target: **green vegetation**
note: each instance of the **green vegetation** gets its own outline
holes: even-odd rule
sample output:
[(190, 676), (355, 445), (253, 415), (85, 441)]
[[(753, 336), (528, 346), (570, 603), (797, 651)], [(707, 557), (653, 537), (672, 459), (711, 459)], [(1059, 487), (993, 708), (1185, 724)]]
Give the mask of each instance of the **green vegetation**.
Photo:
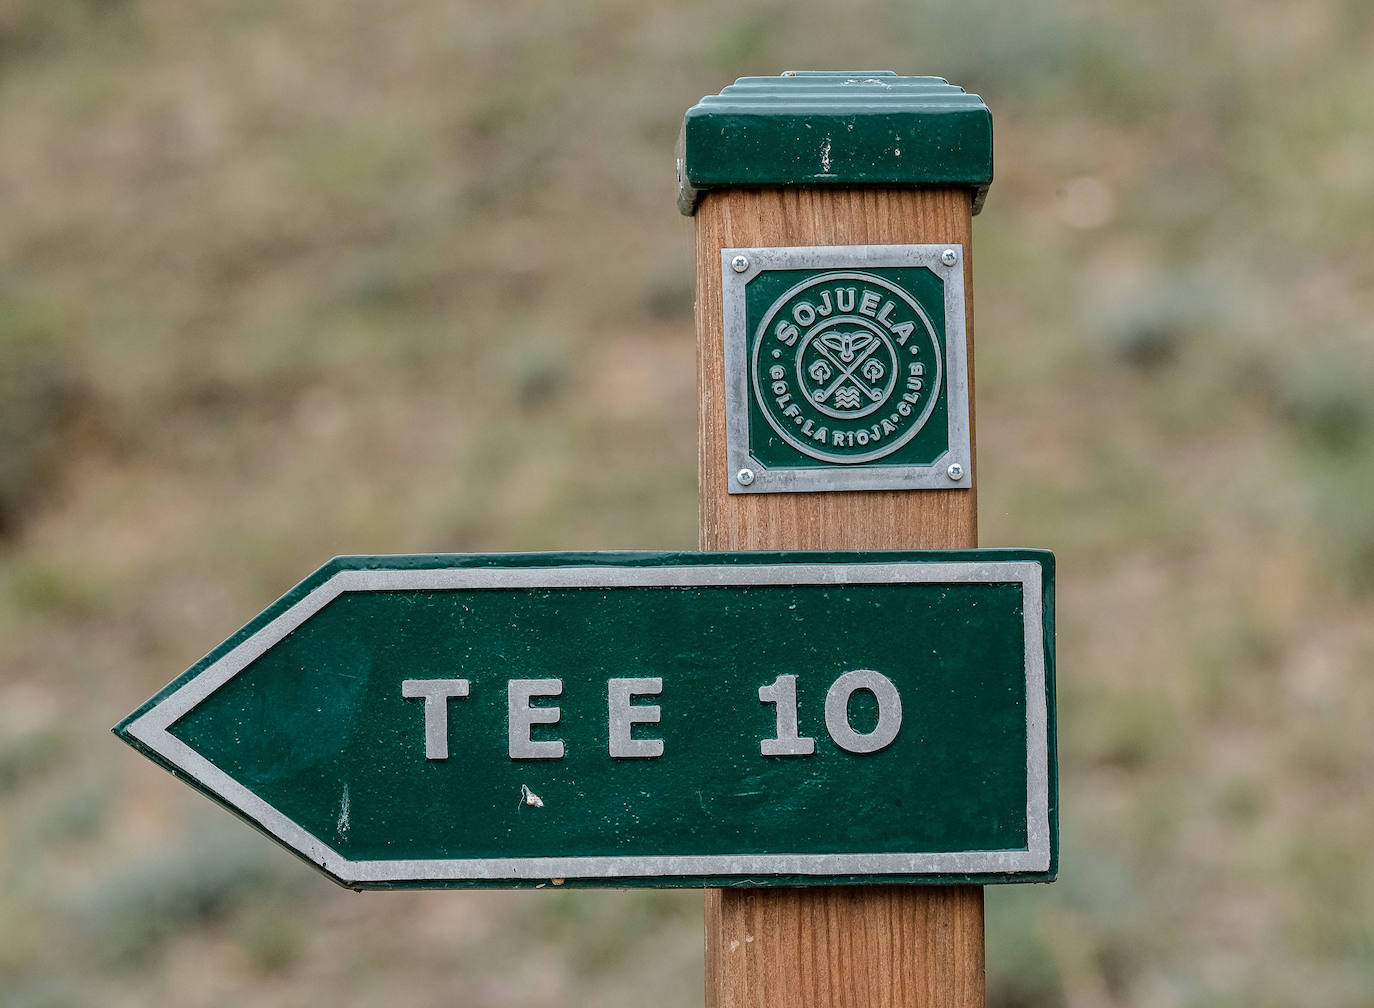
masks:
[(0, 0), (0, 1005), (689, 1005), (701, 1003), (700, 897), (692, 893), (345, 893), (113, 741), (108, 726), (334, 553), (694, 546), (695, 449), (691, 226), (675, 210), (672, 147), (684, 109), (739, 75), (811, 67), (873, 67), (944, 76), (983, 95), (996, 120), (997, 178), (975, 227), (981, 542), (1058, 552), (1063, 875), (1055, 886), (988, 891), (990, 1002), (996, 1006), (1365, 1006), (1374, 987), (1374, 732), (1374, 157), (1374, 5), (1355, 0), (1315, 3), (997, 4), (981, 0), (831, 4), (389, 4)]

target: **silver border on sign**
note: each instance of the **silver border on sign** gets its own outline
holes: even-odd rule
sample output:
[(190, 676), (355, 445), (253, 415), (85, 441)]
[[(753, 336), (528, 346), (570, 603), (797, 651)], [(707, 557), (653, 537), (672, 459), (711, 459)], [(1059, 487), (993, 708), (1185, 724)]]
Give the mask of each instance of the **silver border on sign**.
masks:
[[(629, 568), (581, 567), (384, 570), (350, 570), (337, 573), (127, 726), (129, 734), (271, 835), (346, 884), (517, 881), (569, 878), (717, 877), (774, 874), (806, 876), (1008, 874), (1049, 871), (1051, 859), (1048, 714), (1046, 694), (1046, 659), (1042, 629), (1043, 591), (1041, 566), (1033, 561), (933, 562), (870, 564), (779, 564)], [(504, 589), (886, 584), (904, 583), (1017, 583), (1022, 587), (1027, 751), (1026, 849), (860, 854), (774, 854), (351, 860), (311, 833), (169, 732), (171, 726), (334, 600), (348, 592)]]
[[(970, 489), (973, 485), (964, 276), (964, 250), (961, 244), (917, 245), (819, 246), (721, 249), (723, 310), (727, 489), (729, 494), (865, 490), (933, 489)], [(835, 463), (770, 469), (749, 452), (750, 353), (745, 300), (746, 285), (763, 271), (792, 269), (856, 270), (887, 267), (926, 267), (944, 282), (944, 394), (947, 402), (948, 450), (928, 465), (875, 465), (868, 463)], [(958, 257), (952, 266), (944, 265), (942, 254), (953, 249)], [(733, 262), (739, 256), (748, 261), (745, 269), (737, 272)], [(954, 480), (949, 472), (957, 464), (962, 475)]]

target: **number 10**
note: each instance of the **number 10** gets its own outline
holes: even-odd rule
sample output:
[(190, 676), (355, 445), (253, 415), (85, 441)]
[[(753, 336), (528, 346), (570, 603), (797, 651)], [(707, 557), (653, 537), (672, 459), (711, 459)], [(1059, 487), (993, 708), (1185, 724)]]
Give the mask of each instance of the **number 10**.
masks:
[[(862, 669), (845, 672), (830, 686), (825, 699), (825, 721), (827, 730), (834, 743), (845, 751), (857, 754), (870, 754), (885, 748), (894, 740), (901, 726), (902, 712), (900, 696), (892, 681), (877, 671)], [(779, 676), (774, 682), (759, 689), (760, 702), (776, 705), (776, 737), (761, 740), (761, 753), (766, 756), (813, 755), (815, 748), (815, 739), (799, 736), (796, 684), (797, 676), (789, 674)], [(876, 726), (868, 733), (857, 733), (849, 722), (848, 709), (850, 697), (858, 690), (868, 690), (877, 701), (878, 717)]]

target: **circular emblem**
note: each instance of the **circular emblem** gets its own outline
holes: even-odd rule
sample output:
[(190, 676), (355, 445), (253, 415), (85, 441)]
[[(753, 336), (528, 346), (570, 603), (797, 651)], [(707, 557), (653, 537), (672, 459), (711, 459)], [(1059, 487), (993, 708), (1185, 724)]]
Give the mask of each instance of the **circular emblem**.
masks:
[(814, 275), (790, 289), (772, 304), (752, 337), (751, 374), (755, 402), (783, 441), (810, 458), (826, 462), (855, 464), (878, 460), (896, 451), (918, 433), (930, 416), (941, 386), (941, 360), (938, 340), (926, 313), (912, 296), (884, 278), (855, 270)]

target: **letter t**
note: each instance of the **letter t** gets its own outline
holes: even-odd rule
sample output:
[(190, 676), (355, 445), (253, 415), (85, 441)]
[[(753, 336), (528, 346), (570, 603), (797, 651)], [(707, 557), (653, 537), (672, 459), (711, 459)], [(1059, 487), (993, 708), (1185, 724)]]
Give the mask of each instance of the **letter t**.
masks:
[(470, 682), (464, 679), (445, 679), (423, 680), (408, 679), (402, 682), (402, 696), (408, 699), (424, 698), (425, 702), (425, 728), (426, 758), (430, 760), (445, 760), (449, 757), (448, 738), (448, 699), (455, 697), (468, 697)]

